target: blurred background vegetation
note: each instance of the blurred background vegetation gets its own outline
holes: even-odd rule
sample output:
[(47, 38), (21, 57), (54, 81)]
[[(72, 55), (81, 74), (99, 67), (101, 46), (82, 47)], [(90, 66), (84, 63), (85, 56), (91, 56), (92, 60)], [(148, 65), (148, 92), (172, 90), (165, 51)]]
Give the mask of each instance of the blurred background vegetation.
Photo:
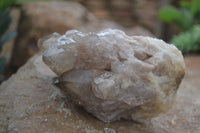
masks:
[[(40, 37), (56, 32), (63, 34), (66, 30), (73, 29), (88, 31), (98, 31), (98, 30), (106, 27), (117, 28), (125, 31), (129, 35), (142, 35), (160, 38), (175, 45), (179, 49), (186, 55), (191, 54), (200, 54), (200, 0), (125, 0), (52, 0), (0, 0), (0, 49), (1, 53), (0, 58), (0, 72), (1, 76), (5, 67), (4, 76), (5, 78), (14, 72), (32, 56), (38, 52), (37, 45), (37, 41)], [(65, 2), (71, 6), (59, 7), (59, 2)], [(81, 5), (72, 4), (73, 2), (81, 4)], [(51, 1), (56, 2), (52, 5)], [(48, 4), (39, 4), (42, 2)]]
[[(2, 48), (5, 43), (11, 39), (16, 35), (16, 32), (13, 32), (7, 33), (7, 31), (11, 23), (12, 17), (11, 19), (10, 13), (11, 7), (14, 3), (14, 0), (0, 0), (0, 51), (2, 51)], [(0, 76), (3, 73), (4, 69), (4, 59), (5, 61), (4, 57), (0, 57)]]
[(177, 8), (173, 6), (167, 6), (163, 8), (159, 11), (159, 17), (163, 22), (167, 23), (171, 23), (173, 24), (181, 30), (181, 33), (172, 37), (171, 42), (172, 43), (177, 47), (184, 53), (187, 53), (196, 52), (200, 50), (200, 0), (193, 0), (191, 1), (183, 0), (179, 2), (179, 7)]

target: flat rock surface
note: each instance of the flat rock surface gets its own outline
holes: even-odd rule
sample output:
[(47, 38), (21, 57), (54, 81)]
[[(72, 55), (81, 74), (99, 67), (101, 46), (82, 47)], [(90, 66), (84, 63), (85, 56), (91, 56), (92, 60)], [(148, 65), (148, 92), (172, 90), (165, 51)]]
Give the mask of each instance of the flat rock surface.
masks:
[(189, 56), (185, 58), (186, 66), (186, 75), (178, 91), (177, 98), (173, 108), (169, 110), (166, 114), (162, 114), (151, 121), (144, 124), (135, 123), (132, 121), (123, 120), (108, 124), (103, 123), (86, 112), (81, 108), (75, 106), (65, 97), (61, 93), (58, 88), (53, 85), (52, 84), (55, 74), (42, 62), (40, 54), (31, 59), (22, 67), (9, 79), (1, 84), (0, 89), (0, 133), (33, 133), (40, 132), (63, 133), (67, 132), (72, 133), (189, 133), (200, 133), (200, 96), (199, 98), (200, 90), (200, 56)]

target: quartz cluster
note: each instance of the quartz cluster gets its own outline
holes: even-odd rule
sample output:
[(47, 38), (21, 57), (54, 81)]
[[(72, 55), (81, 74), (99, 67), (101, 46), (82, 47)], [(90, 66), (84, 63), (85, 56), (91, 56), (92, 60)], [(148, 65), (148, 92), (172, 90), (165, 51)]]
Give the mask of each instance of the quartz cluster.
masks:
[(136, 36), (128, 36), (120, 30), (107, 29), (97, 33), (82, 33), (76, 30), (67, 31), (66, 34), (62, 35), (55, 33), (39, 40), (38, 45), (43, 52), (43, 61), (57, 74), (59, 82), (58, 85), (65, 95), (75, 103), (79, 105), (99, 119), (105, 122), (110, 122), (121, 119), (131, 119), (137, 121), (144, 121), (156, 116), (161, 112), (165, 112), (170, 108), (174, 101), (177, 90), (185, 72), (185, 66), (183, 57), (181, 53), (174, 45), (165, 43), (164, 41), (157, 39), (148, 37)]

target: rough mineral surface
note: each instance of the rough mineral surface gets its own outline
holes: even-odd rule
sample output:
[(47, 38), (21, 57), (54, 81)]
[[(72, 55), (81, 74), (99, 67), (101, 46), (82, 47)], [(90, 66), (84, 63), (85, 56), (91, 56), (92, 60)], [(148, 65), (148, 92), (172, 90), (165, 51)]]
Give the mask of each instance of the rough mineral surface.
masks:
[(180, 52), (174, 46), (157, 39), (146, 37), (134, 36), (130, 37), (124, 34), (122, 31), (109, 29), (96, 33), (90, 33), (84, 34), (75, 30), (68, 31), (65, 35), (53, 34), (39, 41), (39, 47), (45, 51), (43, 55), (43, 60), (58, 76), (58, 85), (67, 97), (84, 108), (89, 112), (99, 119), (105, 122), (111, 122), (121, 118), (130, 119), (137, 121), (141, 121), (149, 119), (158, 115), (159, 113), (167, 111), (171, 106), (175, 98), (177, 90), (185, 72), (185, 67), (183, 58)]

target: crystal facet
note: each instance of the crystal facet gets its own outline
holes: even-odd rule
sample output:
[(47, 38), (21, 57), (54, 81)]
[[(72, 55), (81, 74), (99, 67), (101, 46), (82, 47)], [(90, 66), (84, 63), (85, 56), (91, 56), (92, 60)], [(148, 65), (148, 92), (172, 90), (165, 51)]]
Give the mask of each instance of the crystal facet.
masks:
[(84, 107), (89, 112), (99, 119), (105, 122), (112, 122), (121, 118), (139, 121), (147, 120), (158, 115), (159, 113), (167, 111), (173, 103), (176, 95), (177, 90), (185, 72), (185, 66), (182, 54), (175, 46), (166, 43), (161, 40), (153, 38), (140, 36), (128, 36), (123, 32), (119, 30), (106, 29), (98, 33), (84, 33), (74, 30), (69, 31), (64, 35), (53, 34), (52, 37), (46, 37), (46, 39), (42, 39), (39, 44), (42, 49), (46, 49), (43, 54), (43, 61), (57, 74), (59, 81), (58, 85), (67, 97), (77, 104)]

